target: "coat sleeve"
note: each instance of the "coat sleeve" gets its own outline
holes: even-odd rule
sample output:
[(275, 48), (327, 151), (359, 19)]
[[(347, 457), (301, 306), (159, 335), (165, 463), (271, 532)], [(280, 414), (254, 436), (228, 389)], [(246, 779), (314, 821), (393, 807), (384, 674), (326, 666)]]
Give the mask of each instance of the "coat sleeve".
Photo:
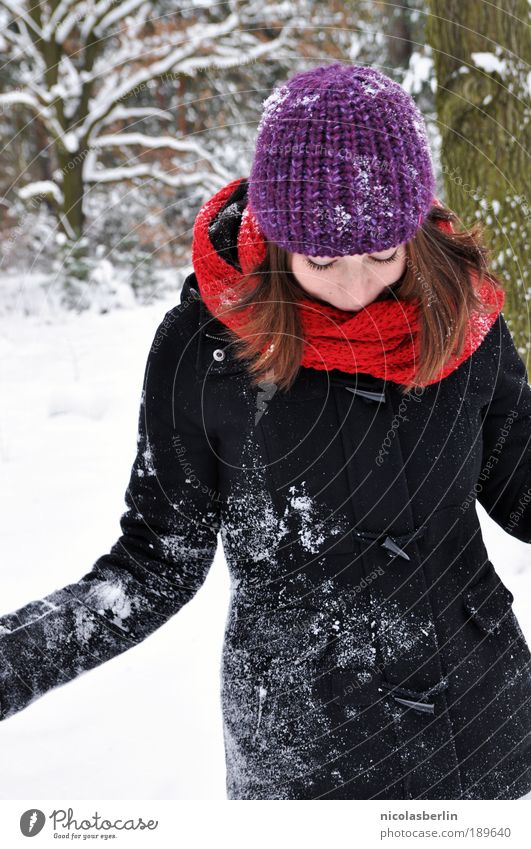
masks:
[(513, 339), (504, 317), (502, 313), (490, 332), (495, 342), (492, 349), (495, 366), (495, 385), (487, 403), (482, 409), (482, 430), (483, 440), (482, 469), (479, 482), (477, 499), (489, 514), (505, 531), (523, 542), (531, 543), (531, 390), (525, 365), (517, 350)]
[(166, 313), (155, 334), (145, 367), (138, 422), (137, 449), (124, 499), (126, 507), (120, 518), (121, 534), (108, 552), (99, 557), (88, 572), (77, 580), (0, 618), (0, 720), (21, 711), (48, 691), (109, 660), (141, 642), (181, 609), (200, 588), (214, 559), (219, 531), (219, 508), (216, 455), (204, 429), (200, 406), (200, 387), (194, 377), (194, 364), (177, 305)]

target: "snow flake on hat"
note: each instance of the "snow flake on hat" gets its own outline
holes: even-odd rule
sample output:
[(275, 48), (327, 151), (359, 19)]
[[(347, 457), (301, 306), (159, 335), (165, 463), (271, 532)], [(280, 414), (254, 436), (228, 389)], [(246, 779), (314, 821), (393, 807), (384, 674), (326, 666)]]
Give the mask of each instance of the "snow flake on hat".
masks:
[(306, 94), (300, 97), (295, 100), (295, 105), (301, 105), (306, 106), (314, 103), (320, 99), (320, 91), (312, 94)]
[(347, 227), (348, 223), (351, 219), (352, 215), (348, 213), (343, 205), (339, 204), (335, 206), (334, 211), (335, 215), (334, 220), (337, 233), (343, 233)]
[(290, 91), (289, 87), (285, 84), (273, 90), (273, 92), (262, 102), (263, 109), (261, 118), (258, 129), (258, 133), (262, 126), (275, 116), (276, 112), (289, 95)]
[(430, 152), (430, 149), (427, 128), (424, 117), (417, 107), (412, 116), (412, 125), (417, 137), (416, 144), (420, 146), (424, 150)]
[(388, 81), (374, 77), (369, 78), (371, 79), (363, 79), (359, 80), (359, 84), (363, 90), (363, 93), (367, 95), (374, 95), (383, 90), (387, 89), (388, 85)]

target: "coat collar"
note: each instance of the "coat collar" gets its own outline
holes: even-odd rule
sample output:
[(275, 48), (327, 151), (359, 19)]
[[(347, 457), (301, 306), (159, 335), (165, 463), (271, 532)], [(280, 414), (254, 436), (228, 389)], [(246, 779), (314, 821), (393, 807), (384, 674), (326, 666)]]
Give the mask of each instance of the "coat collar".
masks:
[(246, 372), (245, 363), (238, 361), (234, 355), (234, 347), (231, 343), (226, 326), (211, 314), (201, 297), (194, 271), (184, 279), (181, 294), (181, 304), (186, 303), (195, 304), (198, 312), (197, 344), (196, 359), (196, 370), (198, 378), (203, 379), (207, 376), (220, 376)]
[[(181, 302), (197, 303), (198, 309), (198, 332), (196, 362), (196, 370), (198, 378), (242, 374), (247, 371), (246, 364), (234, 357), (234, 347), (228, 334), (226, 326), (212, 315), (201, 298), (195, 273), (191, 272), (185, 279), (182, 287)], [(329, 371), (327, 376), (312, 369), (304, 369), (304, 372), (314, 373), (314, 381), (309, 377), (305, 377), (308, 384), (315, 383), (317, 394), (321, 395), (325, 394), (328, 381), (331, 386), (342, 387), (363, 401), (376, 405), (387, 400), (388, 390), (386, 381), (368, 374), (357, 373), (352, 374), (335, 369)]]

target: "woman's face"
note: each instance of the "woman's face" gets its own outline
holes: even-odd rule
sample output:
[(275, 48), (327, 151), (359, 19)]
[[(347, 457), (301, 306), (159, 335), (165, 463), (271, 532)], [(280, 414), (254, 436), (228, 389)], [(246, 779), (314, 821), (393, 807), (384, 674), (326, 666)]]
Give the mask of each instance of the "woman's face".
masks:
[(374, 253), (336, 257), (316, 257), (293, 253), (289, 254), (288, 267), (302, 288), (312, 296), (343, 310), (355, 311), (363, 308), (380, 295), (386, 287), (398, 281), (406, 269), (406, 245), (404, 244)]

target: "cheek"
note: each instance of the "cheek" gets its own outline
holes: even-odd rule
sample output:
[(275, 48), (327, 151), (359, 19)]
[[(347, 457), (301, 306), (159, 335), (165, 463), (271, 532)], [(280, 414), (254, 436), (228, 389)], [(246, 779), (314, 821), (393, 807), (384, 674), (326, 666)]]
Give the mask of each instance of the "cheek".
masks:
[(407, 267), (406, 256), (404, 255), (395, 262), (382, 266), (385, 270), (383, 277), (387, 283), (392, 282), (396, 280), (403, 275)]
[(396, 282), (402, 275), (406, 268), (406, 260), (403, 258), (390, 263), (377, 264), (371, 262), (367, 272), (368, 278), (376, 284), (384, 286)]
[(305, 290), (315, 292), (320, 288), (321, 288), (327, 276), (326, 272), (315, 271), (307, 266), (307, 265), (303, 260), (299, 261), (294, 260), (291, 265), (291, 270), (297, 281)]
[(294, 257), (289, 264), (290, 269), (300, 286), (308, 292), (317, 296), (325, 290), (330, 291), (336, 288), (344, 288), (348, 286), (350, 281), (348, 275), (348, 271), (342, 270), (330, 271), (319, 271), (312, 269), (301, 257)]

